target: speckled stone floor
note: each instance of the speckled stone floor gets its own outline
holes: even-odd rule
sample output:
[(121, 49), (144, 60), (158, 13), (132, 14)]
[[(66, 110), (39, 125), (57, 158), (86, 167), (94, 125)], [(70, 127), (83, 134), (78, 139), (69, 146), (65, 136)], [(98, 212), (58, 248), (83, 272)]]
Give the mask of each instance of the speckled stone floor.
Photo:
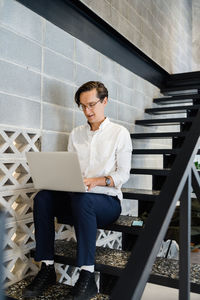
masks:
[[(62, 284), (56, 283), (58, 284), (54, 285), (44, 292), (42, 296), (35, 298), (30, 298), (28, 299), (37, 300), (72, 300), (72, 297), (70, 296), (71, 288), (70, 286)], [(15, 299), (20, 300), (24, 300), (26, 299), (22, 297), (22, 292), (26, 285), (28, 285), (31, 281), (33, 277), (29, 277), (15, 284), (8, 288), (7, 293), (7, 295)], [(108, 296), (100, 294), (99, 294), (95, 297), (90, 299), (93, 300), (108, 300), (109, 298)]]

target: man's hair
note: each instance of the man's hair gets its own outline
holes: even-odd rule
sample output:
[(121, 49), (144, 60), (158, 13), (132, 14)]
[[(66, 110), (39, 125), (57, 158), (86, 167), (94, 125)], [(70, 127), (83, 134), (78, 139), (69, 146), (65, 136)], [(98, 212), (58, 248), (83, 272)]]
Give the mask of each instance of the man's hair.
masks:
[(79, 107), (80, 105), (80, 94), (83, 92), (90, 91), (94, 89), (96, 89), (97, 93), (97, 99), (98, 97), (101, 101), (102, 102), (105, 97), (108, 97), (108, 91), (104, 84), (98, 81), (90, 81), (85, 83), (81, 86), (79, 88), (76, 92), (75, 95), (75, 101)]

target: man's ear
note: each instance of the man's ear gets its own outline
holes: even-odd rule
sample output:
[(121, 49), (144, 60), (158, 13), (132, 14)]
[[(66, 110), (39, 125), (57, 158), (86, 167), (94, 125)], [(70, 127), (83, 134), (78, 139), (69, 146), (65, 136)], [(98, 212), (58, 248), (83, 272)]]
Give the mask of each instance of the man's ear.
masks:
[(106, 105), (108, 101), (108, 97), (105, 97), (103, 101), (104, 104)]

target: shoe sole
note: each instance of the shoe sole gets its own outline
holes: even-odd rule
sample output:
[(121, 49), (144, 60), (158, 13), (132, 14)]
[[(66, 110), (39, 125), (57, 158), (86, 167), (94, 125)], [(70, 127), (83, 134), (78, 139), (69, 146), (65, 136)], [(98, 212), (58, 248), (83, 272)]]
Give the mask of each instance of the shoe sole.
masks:
[(45, 291), (50, 287), (56, 284), (56, 282), (50, 284), (48, 284), (45, 289), (37, 293), (35, 293), (27, 291), (27, 295), (26, 292), (22, 293), (22, 297), (26, 299), (30, 298), (34, 298), (37, 297), (42, 296)]

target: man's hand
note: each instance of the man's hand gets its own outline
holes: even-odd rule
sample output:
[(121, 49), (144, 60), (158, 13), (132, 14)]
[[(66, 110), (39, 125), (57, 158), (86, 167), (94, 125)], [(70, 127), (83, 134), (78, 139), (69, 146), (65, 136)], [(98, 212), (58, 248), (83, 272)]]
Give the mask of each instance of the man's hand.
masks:
[(98, 177), (96, 178), (84, 178), (84, 181), (83, 179), (84, 184), (88, 187), (88, 191), (95, 187), (95, 186), (99, 185), (99, 178)]
[[(83, 180), (85, 185), (88, 187), (88, 191), (97, 186), (104, 186), (106, 185), (105, 181), (105, 177), (97, 177), (93, 178), (84, 178), (84, 180)], [(107, 176), (110, 178), (111, 182), (112, 183), (108, 186), (112, 187), (114, 186), (114, 182), (111, 176)]]

